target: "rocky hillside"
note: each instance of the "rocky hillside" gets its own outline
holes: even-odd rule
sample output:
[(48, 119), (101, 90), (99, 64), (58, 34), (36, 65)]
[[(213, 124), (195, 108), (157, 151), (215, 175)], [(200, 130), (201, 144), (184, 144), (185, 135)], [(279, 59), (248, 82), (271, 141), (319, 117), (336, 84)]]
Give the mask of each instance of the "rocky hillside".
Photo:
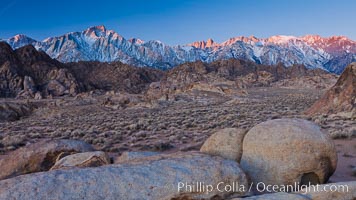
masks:
[(169, 70), (164, 80), (170, 81), (170, 80), (186, 84), (190, 82), (206, 80), (207, 81), (214, 81), (210, 79), (216, 79), (221, 78), (232, 81), (242, 77), (250, 75), (255, 79), (251, 80), (251, 84), (256, 84), (253, 86), (257, 86), (263, 84), (259, 82), (262, 78), (268, 75), (270, 77), (269, 81), (274, 82), (282, 79), (286, 79), (305, 76), (313, 76), (320, 75), (328, 73), (320, 69), (310, 70), (302, 65), (294, 65), (290, 67), (286, 67), (280, 63), (274, 66), (257, 64), (253, 62), (241, 60), (231, 59), (228, 60), (221, 60), (210, 63), (196, 62), (189, 63), (178, 66), (171, 70)]
[(72, 32), (61, 36), (48, 38), (42, 41), (37, 41), (24, 35), (17, 35), (6, 40), (15, 49), (31, 43), (37, 49), (45, 51), (50, 57), (55, 58), (62, 62), (89, 61), (94, 61), (109, 62), (118, 61), (136, 66), (147, 66), (162, 69), (170, 68), (188, 62), (201, 61), (209, 63), (219, 60), (233, 58), (247, 60), (266, 65), (274, 65), (282, 62), (285, 66), (291, 66), (294, 64), (302, 64), (309, 68), (319, 68), (324, 69), (330, 72), (341, 73), (346, 65), (352, 62), (356, 61), (356, 42), (348, 38), (341, 36), (336, 36), (325, 38), (315, 35), (308, 35), (303, 37), (285, 36), (273, 36), (268, 38), (244, 37), (234, 37), (220, 44), (212, 40), (195, 42), (191, 44), (184, 45), (170, 46), (159, 41), (148, 41), (146, 42), (136, 38), (130, 39), (126, 39), (114, 31), (108, 30), (103, 26), (95, 26), (81, 32)]
[(162, 72), (152, 69), (134, 67), (120, 63), (106, 63), (90, 62), (68, 63), (64, 64), (48, 56), (45, 52), (36, 50), (31, 44), (14, 50), (6, 43), (0, 41), (0, 97), (34, 98), (39, 99), (43, 97), (68, 95), (73, 96), (78, 93), (97, 89), (102, 90), (115, 90), (133, 93), (140, 93), (149, 83), (159, 80)]
[(141, 68), (135, 67), (118, 62), (109, 63), (101, 62), (93, 62), (87, 61), (89, 62), (66, 63), (65, 65), (74, 75), (79, 84), (79, 88), (83, 91), (89, 91), (99, 89), (99, 90), (110, 91), (110, 90), (121, 91), (131, 93), (140, 93), (146, 90), (148, 86), (151, 82), (158, 81), (160, 80), (164, 73), (164, 72), (159, 70), (148, 68)]
[(73, 95), (77, 93), (79, 89), (76, 81), (72, 74), (66, 69), (65, 69), (63, 64), (51, 58), (44, 52), (36, 50), (33, 46), (29, 45), (23, 47), (15, 50), (12, 50), (8, 44), (2, 42), (0, 45), (1, 58), (0, 56), (0, 77), (1, 75), (0, 94), (1, 97), (31, 97), (42, 98), (42, 95), (47, 96), (53, 95), (54, 96), (60, 96), (66, 94), (71, 94)]
[(351, 116), (356, 118), (356, 63), (354, 62), (346, 67), (346, 68), (339, 78), (336, 84), (326, 92), (327, 93), (310, 108), (306, 112), (311, 115), (318, 114), (332, 114), (343, 113)]
[[(155, 98), (161, 98), (165, 96), (168, 98), (173, 94), (190, 91), (195, 89), (218, 93), (230, 93), (231, 95), (232, 90), (249, 88), (254, 87), (268, 87), (274, 85), (283, 86), (284, 82), (288, 82), (289, 86), (294, 85), (294, 79), (298, 79), (302, 81), (306, 78), (310, 78), (317, 82), (315, 87), (327, 84), (327, 79), (322, 77), (326, 76), (331, 79), (335, 79), (335, 77), (320, 69), (308, 69), (302, 65), (294, 65), (290, 67), (285, 67), (282, 63), (274, 66), (257, 64), (251, 61), (238, 60), (234, 59), (227, 60), (222, 60), (209, 63), (205, 63), (200, 61), (183, 64), (168, 71), (159, 83), (151, 83), (147, 96)], [(305, 83), (298, 83), (300, 88), (309, 88), (311, 84)], [(320, 77), (317, 81), (316, 77)]]

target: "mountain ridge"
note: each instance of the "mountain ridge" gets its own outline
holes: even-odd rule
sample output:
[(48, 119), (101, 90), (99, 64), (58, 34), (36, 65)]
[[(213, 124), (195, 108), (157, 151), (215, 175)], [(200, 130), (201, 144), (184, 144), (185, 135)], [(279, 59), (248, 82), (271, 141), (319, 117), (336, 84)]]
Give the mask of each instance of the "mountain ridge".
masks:
[(282, 63), (287, 66), (291, 66), (294, 64), (302, 64), (309, 68), (320, 68), (330, 72), (340, 74), (348, 64), (356, 61), (356, 42), (344, 36), (340, 36), (322, 37), (318, 35), (307, 35), (302, 37), (277, 35), (266, 38), (258, 38), (253, 36), (247, 37), (241, 36), (231, 38), (221, 43), (217, 43), (212, 40), (194, 42), (189, 44), (171, 46), (157, 40), (151, 40), (146, 42), (137, 38), (126, 39), (116, 32), (112, 30), (108, 30), (103, 25), (90, 27), (82, 32), (72, 32), (56, 37), (50, 37), (42, 41), (38, 41), (24, 35), (17, 35), (6, 40), (14, 49), (30, 44), (37, 49), (45, 52), (51, 57), (63, 62), (92, 61), (110, 62), (117, 61), (136, 66), (145, 66), (162, 69), (169, 69), (175, 66), (188, 62), (201, 61), (209, 63), (219, 60), (224, 60), (232, 58), (248, 60), (261, 64), (276, 65), (274, 64)]
[(11, 49), (10, 45), (4, 42), (0, 42), (0, 97), (25, 99), (32, 98), (48, 98), (58, 96), (75, 96), (81, 92), (86, 92), (96, 90), (113, 90), (122, 92), (139, 93), (145, 89), (150, 82), (159, 81), (163, 73), (162, 71), (145, 67), (140, 68), (117, 62), (106, 63), (102, 62), (85, 61), (70, 63), (62, 63), (55, 59), (53, 59), (44, 52), (36, 50), (32, 45), (26, 45), (15, 50)]
[(252, 61), (231, 58), (226, 60), (220, 60), (209, 63), (198, 61), (185, 63), (168, 70), (164, 71), (146, 67), (137, 67), (125, 64), (118, 61), (112, 62), (84, 61), (64, 63), (52, 58), (43, 51), (39, 51), (31, 45), (27, 45), (14, 50), (5, 42), (0, 42), (0, 97), (33, 98), (37, 99), (54, 97), (59, 96), (75, 96), (80, 93), (93, 91), (97, 90), (102, 91), (112, 91), (136, 94), (144, 93), (149, 91), (148, 97), (152, 97), (165, 94), (171, 95), (179, 90), (183, 91), (193, 89), (190, 87), (219, 87), (228, 84), (228, 88), (234, 86), (241, 88), (257, 87), (261, 86), (268, 87), (281, 81), (294, 81), (291, 79), (314, 77), (335, 76), (321, 69), (308, 69), (303, 65), (293, 65), (286, 68), (281, 62), (277, 65), (266, 65), (258, 64)]

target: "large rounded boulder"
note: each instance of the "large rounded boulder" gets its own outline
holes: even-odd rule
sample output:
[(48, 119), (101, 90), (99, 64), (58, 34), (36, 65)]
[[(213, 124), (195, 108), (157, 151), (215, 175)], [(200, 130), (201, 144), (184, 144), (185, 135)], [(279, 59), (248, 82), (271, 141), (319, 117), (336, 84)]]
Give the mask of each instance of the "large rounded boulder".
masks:
[(36, 143), (30, 144), (26, 146), (11, 152), (4, 156), (0, 158), (0, 180), (10, 178), (21, 175), (31, 173), (45, 171), (49, 170), (55, 163), (58, 156), (62, 154), (67, 154), (83, 152), (94, 151), (94, 148), (89, 144), (83, 141), (73, 140), (60, 139), (58, 140), (44, 140)]
[(218, 131), (209, 137), (205, 142), (201, 148), (200, 151), (207, 154), (220, 156), (224, 158), (234, 160), (238, 162), (240, 162), (240, 161), (242, 154), (242, 145), (243, 139), (246, 133), (246, 130), (242, 129), (232, 128), (226, 128)]
[[(252, 128), (246, 135), (243, 142), (243, 152), (241, 160), (241, 166), (246, 173), (250, 176), (254, 184), (262, 182), (266, 185), (282, 185), (286, 186), (316, 184), (325, 183), (335, 170), (337, 163), (337, 154), (332, 140), (324, 133), (320, 129), (316, 124), (305, 120), (297, 119), (275, 119), (259, 124)], [(298, 187), (292, 187), (294, 191)]]

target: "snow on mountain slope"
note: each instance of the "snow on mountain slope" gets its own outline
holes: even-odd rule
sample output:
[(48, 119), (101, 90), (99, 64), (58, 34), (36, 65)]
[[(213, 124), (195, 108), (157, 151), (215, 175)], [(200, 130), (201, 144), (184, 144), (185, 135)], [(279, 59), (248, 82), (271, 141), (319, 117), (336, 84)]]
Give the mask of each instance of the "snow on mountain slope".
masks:
[(273, 64), (282, 63), (288, 67), (296, 63), (303, 64), (309, 68), (319, 68), (336, 73), (341, 73), (346, 65), (352, 62), (356, 61), (356, 42), (343, 36), (336, 36), (325, 38), (315, 35), (308, 35), (303, 37), (287, 36), (273, 36), (269, 38), (261, 39), (253, 36), (247, 37), (238, 37), (232, 38), (220, 44), (212, 40), (195, 42), (187, 45), (170, 46), (158, 41), (144, 41), (134, 38), (127, 40), (112, 30), (108, 30), (103, 26), (95, 26), (81, 32), (73, 32), (57, 37), (51, 37), (40, 42), (23, 35), (17, 35), (4, 41), (11, 45), (15, 49), (28, 44), (32, 44), (37, 49), (42, 50), (52, 57), (64, 62), (89, 61), (89, 60), (106, 62), (119, 61), (129, 64), (139, 66), (146, 66), (163, 69), (167, 69), (186, 62), (190, 62), (200, 60), (206, 62), (212, 62), (221, 59), (227, 59), (234, 58), (250, 60), (262, 64)]

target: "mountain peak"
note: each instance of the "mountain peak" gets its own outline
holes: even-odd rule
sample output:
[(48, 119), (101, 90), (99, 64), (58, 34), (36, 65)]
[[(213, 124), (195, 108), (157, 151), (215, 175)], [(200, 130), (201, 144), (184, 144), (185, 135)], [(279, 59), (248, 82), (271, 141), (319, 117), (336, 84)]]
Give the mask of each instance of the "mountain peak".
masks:
[(320, 35), (306, 35), (301, 38), (301, 39), (307, 42), (312, 43), (316, 41), (320, 41), (322, 39)]
[(106, 26), (100, 25), (98, 26), (94, 26), (90, 27), (84, 31), (84, 34), (88, 35), (93, 38), (98, 37), (102, 37), (106, 35), (107, 31), (105, 27)]
[(16, 35), (6, 40), (7, 43), (11, 45), (11, 47), (15, 49), (29, 44), (35, 45), (36, 42), (37, 41), (27, 36), (22, 34), (17, 34), (19, 35)]
[(215, 45), (216, 43), (212, 40), (214, 39), (209, 38), (206, 43), (206, 47), (211, 47)]
[(18, 34), (14, 36), (10, 38), (9, 37), (9, 41), (17, 42), (21, 40), (33, 40), (33, 39), (23, 34)]
[(140, 39), (136, 38), (130, 38), (128, 41), (134, 44), (136, 44), (140, 45), (144, 43), (144, 41)]
[(273, 43), (279, 44), (283, 43), (287, 43), (289, 41), (298, 39), (297, 37), (293, 36), (279, 35), (275, 35), (277, 36), (272, 36), (267, 39), (268, 42)]
[(20, 39), (28, 38), (26, 35), (22, 34), (18, 34), (13, 37), (15, 41), (22, 40)]
[(97, 25), (99, 26), (95, 26), (88, 28), (90, 29), (99, 31), (104, 32), (106, 32), (106, 27), (103, 25)]
[(343, 36), (328, 37), (326, 38), (315, 35), (308, 35), (303, 37), (287, 36), (279, 35), (266, 38), (257, 38), (253, 36), (241, 36), (232, 38), (220, 44), (215, 42), (210, 38), (204, 41), (199, 41), (186, 45), (170, 46), (156, 40), (145, 42), (135, 38), (127, 40), (112, 30), (108, 30), (102, 26), (93, 26), (81, 32), (72, 32), (61, 36), (49, 38), (43, 41), (38, 41), (30, 39), (26, 36), (22, 35), (15, 36), (5, 41), (15, 49), (31, 43), (37, 49), (44, 51), (52, 57), (63, 62), (70, 62), (95, 60), (105, 62), (120, 61), (130, 64), (140, 66), (147, 66), (165, 69), (187, 62), (200, 61), (209, 63), (218, 60), (234, 58), (239, 59), (250, 60), (264, 64), (272, 64), (282, 63), (287, 66), (291, 66), (296, 63), (303, 64), (309, 68), (318, 68), (325, 69), (331, 72), (340, 73), (348, 63), (355, 62), (356, 42)]
[(187, 45), (189, 46), (193, 46), (197, 48), (201, 48), (201, 49), (213, 47), (218, 46), (219, 44), (214, 42), (213, 39), (210, 38), (206, 41), (200, 41), (194, 42), (190, 44)]

